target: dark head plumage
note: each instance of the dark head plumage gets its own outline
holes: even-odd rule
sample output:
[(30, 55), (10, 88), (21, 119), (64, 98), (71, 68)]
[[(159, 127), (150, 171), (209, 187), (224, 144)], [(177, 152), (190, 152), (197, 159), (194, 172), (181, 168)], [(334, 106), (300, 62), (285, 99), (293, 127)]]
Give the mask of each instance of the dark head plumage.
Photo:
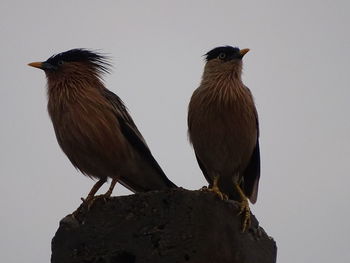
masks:
[(224, 61), (227, 61), (235, 59), (242, 59), (242, 57), (250, 50), (248, 49), (244, 49), (240, 50), (238, 47), (226, 46), (221, 46), (213, 49), (207, 53), (205, 55), (206, 62), (216, 58), (220, 59)]
[(102, 54), (87, 49), (79, 48), (77, 49), (73, 49), (54, 55), (49, 58), (44, 62), (40, 62), (39, 64), (35, 63), (32, 63), (29, 65), (40, 68), (44, 70), (53, 71), (57, 70), (67, 62), (82, 62), (89, 63), (97, 72), (102, 73), (108, 73), (111, 66), (110, 61), (109, 63), (109, 58)]

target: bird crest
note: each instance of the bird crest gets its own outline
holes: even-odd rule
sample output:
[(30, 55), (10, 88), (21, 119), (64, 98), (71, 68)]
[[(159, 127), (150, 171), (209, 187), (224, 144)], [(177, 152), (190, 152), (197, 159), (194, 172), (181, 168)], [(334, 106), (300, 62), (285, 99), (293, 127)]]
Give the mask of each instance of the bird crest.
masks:
[(92, 51), (87, 49), (83, 49), (79, 48), (80, 49), (72, 49), (68, 51), (56, 54), (47, 59), (46, 62), (54, 66), (59, 66), (59, 65), (64, 63), (65, 62), (86, 62), (91, 64), (98, 72), (103, 73), (109, 73), (111, 68), (110, 59), (106, 56), (100, 53)]

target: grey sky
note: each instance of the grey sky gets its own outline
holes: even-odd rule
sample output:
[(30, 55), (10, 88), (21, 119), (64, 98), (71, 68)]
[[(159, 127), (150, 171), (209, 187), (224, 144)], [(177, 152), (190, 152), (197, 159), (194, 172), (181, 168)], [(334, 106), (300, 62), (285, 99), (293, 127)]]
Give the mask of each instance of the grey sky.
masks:
[[(111, 55), (114, 66), (113, 72), (105, 78), (107, 87), (123, 99), (156, 158), (171, 179), (180, 186), (190, 189), (197, 189), (206, 184), (187, 140), (186, 129), (187, 105), (194, 89), (198, 86), (203, 68), (203, 54), (216, 46), (229, 44), (252, 49), (244, 58), (244, 82), (253, 91), (260, 117), (262, 172), (258, 202), (251, 208), (266, 231), (275, 238), (278, 246), (278, 261), (286, 263), (305, 262), (350, 262), (349, 189), (350, 126), (349, 121), (349, 63), (350, 59), (349, 14), (349, 1), (167, 1), (71, 1), (64, 5), (59, 1), (4, 1), (0, 3), (1, 66), (0, 111), (1, 124), (0, 135), (0, 172), (2, 179), (0, 187), (0, 262), (49, 262), (51, 240), (62, 217), (71, 212), (80, 204), (80, 197), (85, 196), (94, 182), (76, 171), (59, 148), (46, 109), (46, 81), (43, 72), (26, 66), (28, 62), (46, 59), (53, 54), (77, 47), (98, 49)], [(114, 195), (129, 194), (127, 190), (119, 186), (114, 191)]]

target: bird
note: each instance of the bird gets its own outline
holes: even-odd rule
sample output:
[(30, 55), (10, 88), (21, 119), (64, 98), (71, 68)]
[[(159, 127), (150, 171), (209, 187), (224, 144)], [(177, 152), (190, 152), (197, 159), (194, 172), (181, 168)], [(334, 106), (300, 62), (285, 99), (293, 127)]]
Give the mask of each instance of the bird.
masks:
[(44, 70), (47, 80), (47, 94), (48, 100), (47, 109), (52, 122), (56, 137), (59, 145), (74, 167), (81, 171), (85, 175), (97, 181), (83, 201), (91, 205), (98, 190), (108, 179), (112, 180), (107, 192), (102, 195), (105, 199), (110, 197), (114, 187), (118, 182), (133, 192), (143, 192), (177, 187), (167, 177), (153, 156), (143, 137), (135, 124), (122, 100), (105, 86), (103, 79), (103, 75), (110, 72), (111, 67), (110, 58), (103, 54), (92, 50), (81, 48), (75, 48), (49, 57), (45, 62), (31, 62), (27, 65)]
[(199, 87), (193, 93), (188, 108), (188, 133), (190, 142), (193, 147), (200, 168), (209, 184), (209, 190), (218, 194), (221, 199), (231, 199), (240, 201), (240, 210), (239, 214), (243, 214), (243, 232), (251, 225), (250, 212), (248, 198), (253, 205), (257, 200), (260, 170), (259, 128), (258, 115), (251, 91), (242, 83), (242, 59), (249, 50), (230, 46), (219, 46), (205, 54), (205, 66)]

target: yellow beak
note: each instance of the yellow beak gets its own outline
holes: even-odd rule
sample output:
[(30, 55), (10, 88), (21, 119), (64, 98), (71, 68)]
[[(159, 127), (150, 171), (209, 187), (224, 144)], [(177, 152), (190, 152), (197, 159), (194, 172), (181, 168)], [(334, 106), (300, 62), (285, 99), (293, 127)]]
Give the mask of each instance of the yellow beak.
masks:
[(244, 48), (246, 49), (242, 49), (241, 48), (240, 53), (242, 56), (242, 57), (251, 50), (248, 48)]
[(42, 64), (44, 63), (40, 62), (31, 62), (33, 63), (29, 63), (28, 66), (29, 66), (41, 69), (43, 68), (43, 65)]

